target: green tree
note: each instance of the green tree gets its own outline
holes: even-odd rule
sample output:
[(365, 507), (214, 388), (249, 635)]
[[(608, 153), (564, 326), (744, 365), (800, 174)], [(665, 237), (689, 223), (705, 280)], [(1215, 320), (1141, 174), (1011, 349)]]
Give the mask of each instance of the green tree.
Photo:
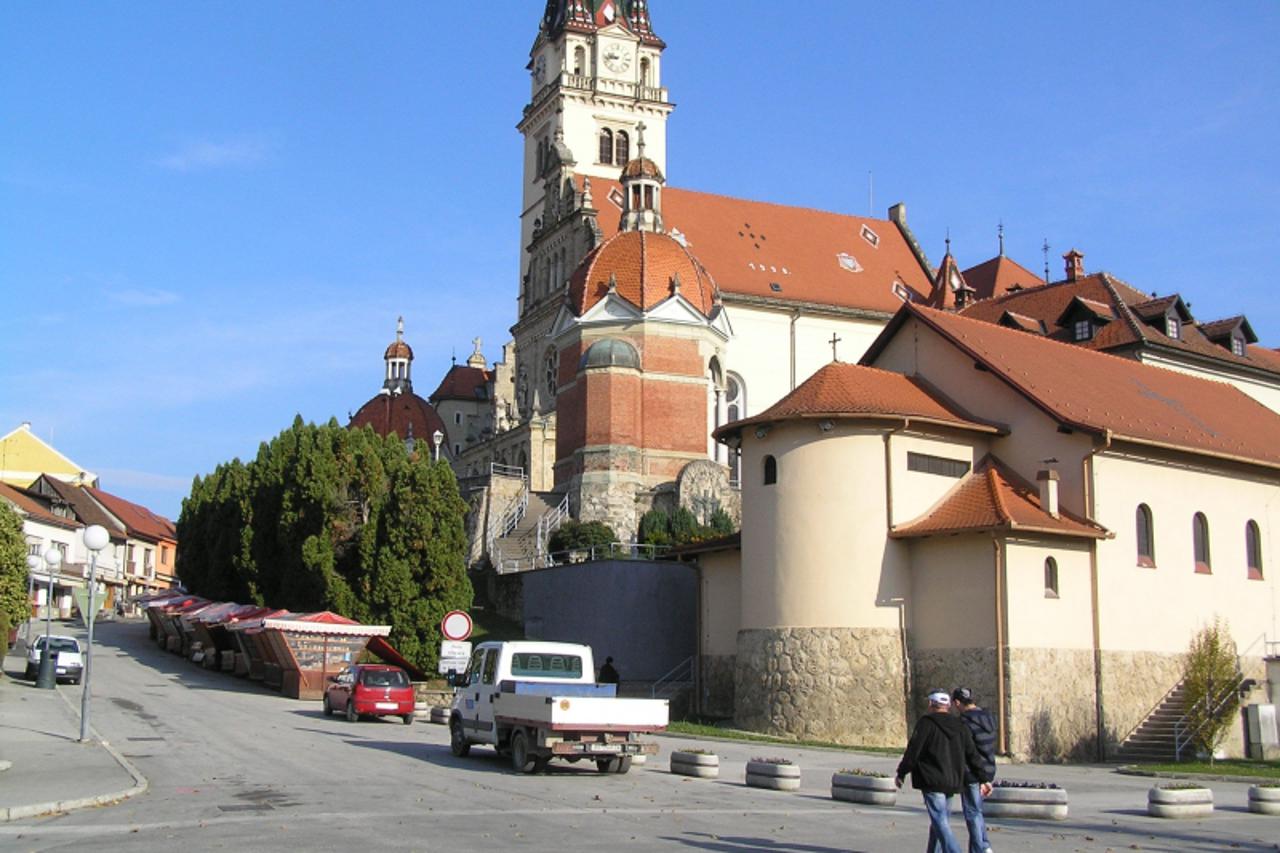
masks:
[(1192, 639), (1186, 654), (1185, 689), (1188, 730), (1196, 747), (1209, 754), (1210, 760), (1226, 734), (1239, 707), (1239, 673), (1236, 647), (1226, 622), (1215, 618), (1214, 622), (1201, 630)]
[(641, 519), (638, 530), (638, 539), (640, 543), (649, 545), (664, 546), (671, 544), (670, 519), (665, 510), (654, 508), (645, 513)]
[(29, 616), (29, 605), (27, 594), (26, 542), (22, 532), (22, 519), (7, 502), (0, 501), (0, 624), (5, 631), (0, 640), (7, 644), (9, 627), (23, 623)]
[(684, 507), (678, 507), (671, 516), (671, 531), (673, 542), (681, 545), (696, 541), (701, 538), (702, 528), (693, 512)]
[(548, 546), (552, 553), (573, 550), (584, 550), (596, 547), (608, 546), (617, 541), (616, 533), (610, 526), (600, 521), (582, 522), (568, 519), (553, 533)]
[(735, 527), (731, 517), (723, 508), (717, 508), (711, 516), (709, 525), (710, 531), (713, 537), (718, 537), (729, 536), (735, 532)]

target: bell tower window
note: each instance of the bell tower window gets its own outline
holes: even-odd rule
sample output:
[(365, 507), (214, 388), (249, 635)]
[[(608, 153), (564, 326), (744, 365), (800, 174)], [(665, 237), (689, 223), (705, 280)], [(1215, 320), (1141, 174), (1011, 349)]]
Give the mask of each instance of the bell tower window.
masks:
[(624, 131), (619, 131), (616, 135), (614, 164), (619, 165), (624, 165), (630, 161), (630, 141), (628, 133)]
[(606, 165), (614, 165), (613, 152), (614, 144), (612, 131), (606, 128), (601, 130), (599, 140), (599, 163)]
[(580, 45), (574, 49), (574, 74), (580, 76), (585, 73), (586, 61), (586, 52), (584, 47)]

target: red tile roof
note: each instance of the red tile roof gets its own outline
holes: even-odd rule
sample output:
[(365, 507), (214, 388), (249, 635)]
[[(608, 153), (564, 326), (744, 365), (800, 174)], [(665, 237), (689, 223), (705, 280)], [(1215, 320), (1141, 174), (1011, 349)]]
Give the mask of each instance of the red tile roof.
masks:
[(444, 434), (447, 442), (448, 431), (443, 421), (435, 410), (426, 400), (411, 392), (398, 394), (379, 393), (364, 404), (351, 419), (348, 429), (355, 429), (370, 426), (379, 435), (385, 437), (394, 433), (402, 439), (407, 439), (411, 432), (416, 442), (424, 443), (425, 447), (430, 447), (433, 433), (438, 430)]
[(130, 534), (144, 539), (177, 541), (176, 530), (172, 521), (151, 511), (145, 507), (131, 502), (98, 488), (85, 486), (86, 491), (103, 507), (122, 522)]
[[(932, 288), (932, 271), (923, 269), (899, 228), (891, 221), (741, 199), (667, 186), (662, 192), (662, 214), (666, 231), (681, 240), (710, 273), (723, 294), (762, 298), (778, 302), (804, 302), (890, 315), (903, 303), (893, 288), (897, 281), (917, 298), (924, 299)], [(617, 233), (621, 214), (619, 183), (593, 177), (592, 195), (602, 233), (607, 237)]]
[(704, 267), (679, 243), (669, 235), (638, 231), (617, 233), (589, 253), (570, 278), (569, 293), (572, 310), (579, 316), (604, 299), (611, 286), (616, 285), (617, 294), (643, 310), (648, 310), (673, 296), (677, 280), (680, 294), (705, 315), (712, 314), (716, 297), (715, 283)]
[(944, 309), (954, 309), (958, 306), (962, 306), (972, 301), (974, 297), (974, 289), (965, 279), (949, 250), (940, 263), (934, 279), (931, 293), (925, 303), (932, 307)]
[(873, 364), (886, 343), (908, 318), (917, 317), (1063, 425), (1128, 441), (1280, 468), (1280, 416), (1230, 385), (1043, 338), (957, 314), (907, 304), (863, 357), (866, 364)]
[(998, 256), (968, 269), (963, 272), (965, 279), (976, 292), (976, 298), (982, 300), (1044, 285), (1044, 280), (1029, 270), (1003, 255)]
[(904, 419), (990, 433), (1002, 432), (1001, 428), (977, 420), (948, 401), (918, 378), (862, 365), (834, 362), (825, 366), (780, 401), (758, 415), (724, 425), (714, 432), (717, 439), (739, 432), (749, 425), (805, 418), (853, 419), (859, 418)]
[(1062, 510), (1056, 517), (1043, 510), (1037, 489), (993, 456), (988, 455), (978, 464), (973, 473), (962, 480), (925, 514), (910, 522), (895, 526), (889, 535), (894, 538), (909, 538), (969, 532), (1004, 531), (1011, 533), (1040, 533), (1089, 538), (1105, 538), (1110, 535), (1103, 527)]
[(49, 524), (66, 529), (77, 529), (83, 526), (78, 521), (56, 515), (37, 497), (25, 491), (4, 483), (0, 481), (0, 500), (6, 501), (12, 505), (22, 514), (37, 522)]
[(42, 475), (32, 487), (43, 492), (52, 492), (71, 507), (78, 519), (86, 525), (96, 524), (105, 528), (113, 538), (120, 539), (126, 531), (121, 522), (116, 520), (81, 487), (67, 483), (55, 477)]
[(444, 400), (457, 400), (474, 401), (487, 399), (487, 384), (492, 375), (490, 371), (476, 367), (455, 364), (451, 367), (437, 389), (428, 397), (429, 401), (434, 404)]

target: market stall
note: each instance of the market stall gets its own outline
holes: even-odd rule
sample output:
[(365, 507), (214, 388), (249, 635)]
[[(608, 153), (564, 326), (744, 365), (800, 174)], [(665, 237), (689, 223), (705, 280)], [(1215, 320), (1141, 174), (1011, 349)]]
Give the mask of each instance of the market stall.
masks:
[[(372, 637), (387, 637), (391, 630), (389, 626), (364, 625), (328, 611), (300, 616), (263, 619), (261, 637), (273, 652), (279, 667), (280, 689), (284, 695), (302, 699), (317, 699), (322, 696), (328, 676), (336, 674), (348, 665), (357, 661)], [(271, 682), (269, 665), (267, 683)]]

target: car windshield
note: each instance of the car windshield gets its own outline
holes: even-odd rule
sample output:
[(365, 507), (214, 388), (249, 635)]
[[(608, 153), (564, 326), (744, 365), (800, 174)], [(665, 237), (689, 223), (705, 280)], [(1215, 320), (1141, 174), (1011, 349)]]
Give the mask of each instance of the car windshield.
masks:
[(583, 673), (582, 657), (574, 655), (529, 652), (512, 654), (511, 670), (512, 676), (563, 678), (580, 678)]
[[(48, 642), (48, 648), (54, 652), (79, 652), (79, 647), (75, 640), (67, 638), (51, 637)], [(37, 648), (44, 648), (44, 638), (40, 638), (36, 645)]]
[(405, 673), (399, 670), (367, 670), (362, 673), (361, 684), (370, 687), (409, 687), (409, 681)]

